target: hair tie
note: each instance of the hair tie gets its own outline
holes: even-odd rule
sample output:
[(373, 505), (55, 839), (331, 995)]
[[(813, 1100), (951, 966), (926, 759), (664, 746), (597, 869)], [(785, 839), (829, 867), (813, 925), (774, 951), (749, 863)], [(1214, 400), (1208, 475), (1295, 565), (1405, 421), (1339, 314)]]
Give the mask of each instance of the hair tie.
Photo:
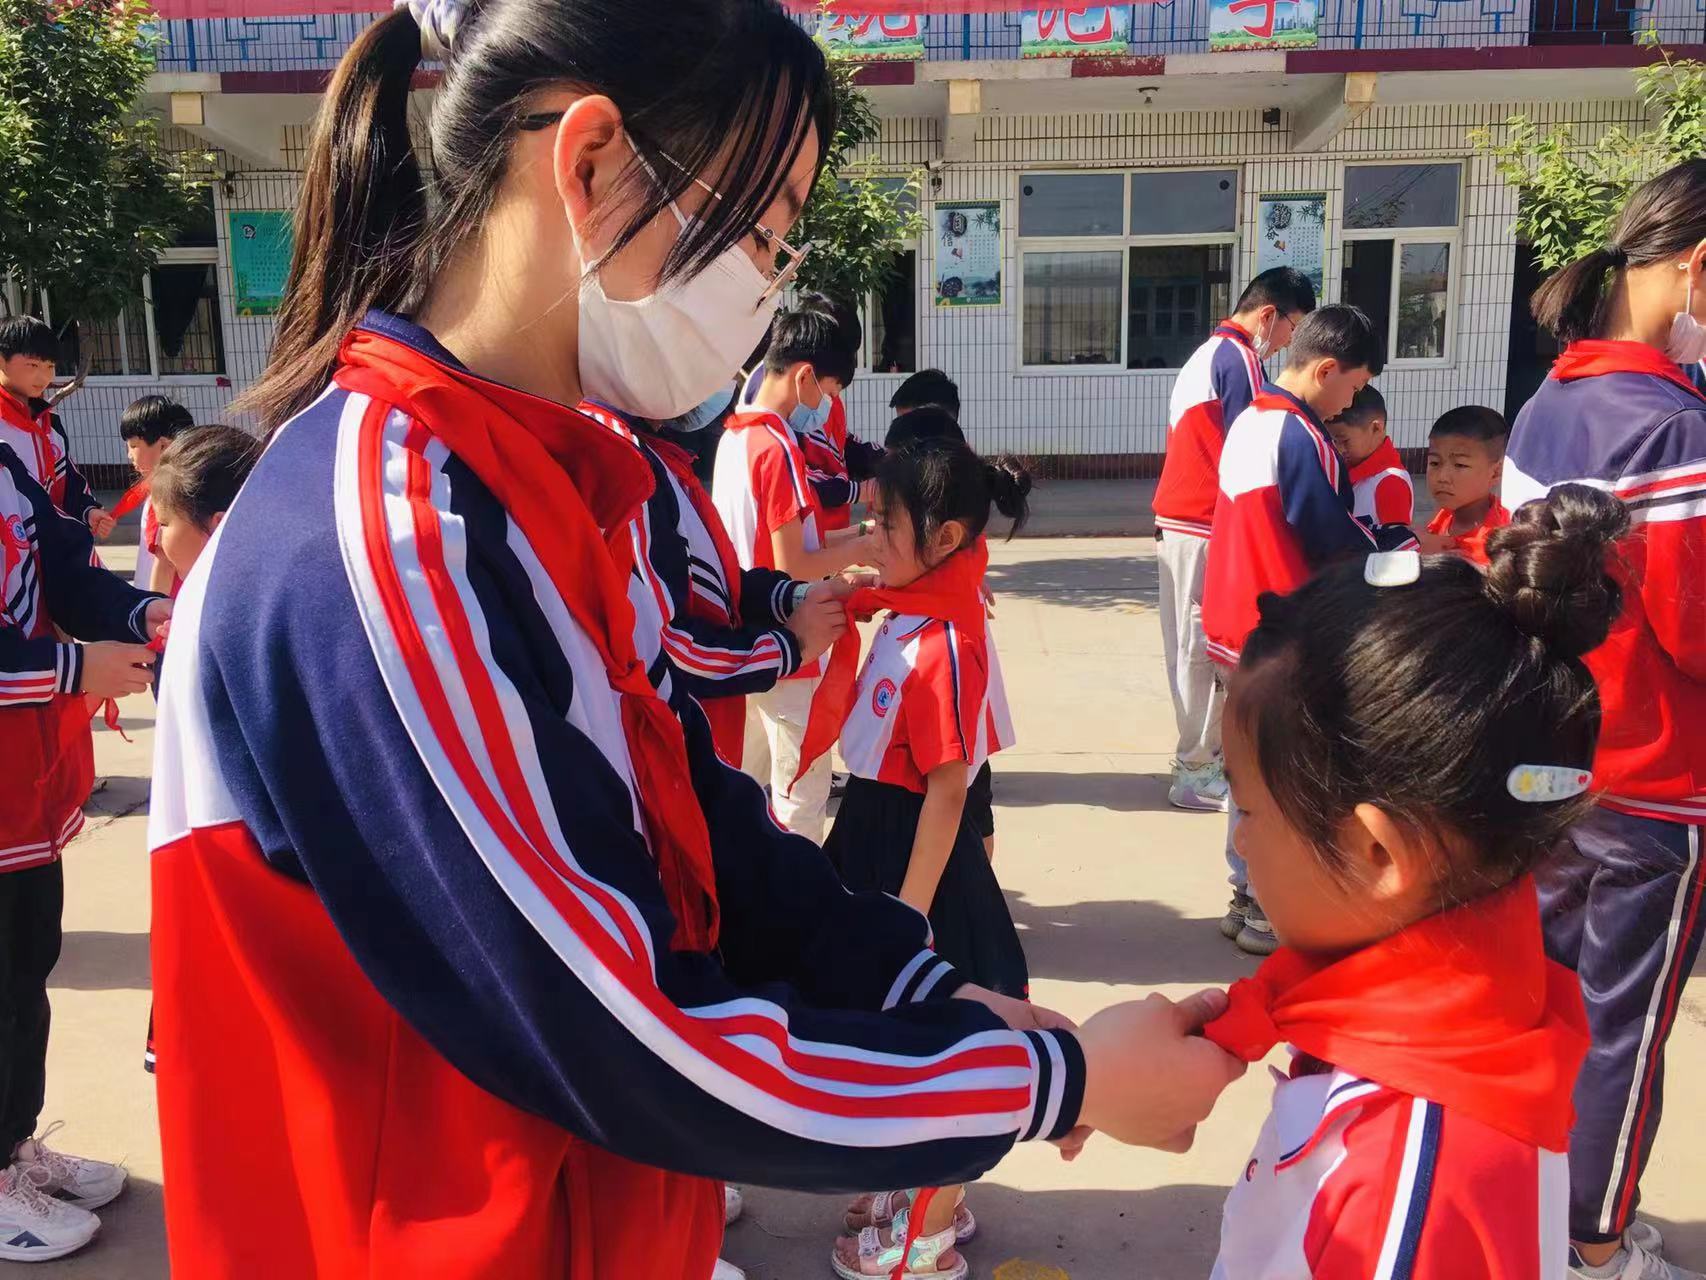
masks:
[(448, 59), (460, 26), (467, 16), (468, 8), (467, 0), (394, 0), (394, 8), (408, 10), (420, 29), (422, 57), (426, 60), (443, 62)]
[(1628, 255), (1625, 249), (1614, 243), (1608, 243), (1603, 247), (1603, 251), (1611, 260), (1613, 267), (1622, 267), (1628, 262)]

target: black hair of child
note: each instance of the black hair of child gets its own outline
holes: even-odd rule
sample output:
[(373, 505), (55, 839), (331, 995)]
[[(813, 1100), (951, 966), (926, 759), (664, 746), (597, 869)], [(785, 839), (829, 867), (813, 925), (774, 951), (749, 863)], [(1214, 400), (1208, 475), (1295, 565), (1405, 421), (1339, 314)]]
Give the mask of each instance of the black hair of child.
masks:
[(1338, 422), (1357, 427), (1367, 426), (1376, 418), (1384, 419), (1388, 416), (1386, 403), (1382, 394), (1371, 382), (1358, 391), (1351, 404), (1339, 415)]
[(892, 421), (885, 438), (885, 448), (895, 450), (927, 439), (945, 439), (963, 444), (967, 443), (963, 430), (956, 417), (944, 408), (932, 405), (899, 415)]
[(220, 423), (186, 429), (162, 454), (150, 480), (150, 496), (157, 509), (167, 510), (190, 521), (204, 531), (209, 530), (215, 515), (229, 510), (240, 489), (262, 454), (262, 442), (250, 433)]
[(1429, 430), (1429, 440), (1444, 436), (1455, 436), (1475, 440), (1491, 446), (1503, 447), (1509, 435), (1509, 427), (1503, 415), (1488, 407), (1477, 405), (1464, 405), (1451, 409), (1439, 417)]
[(1243, 290), (1234, 309), (1234, 314), (1242, 314), (1272, 305), (1282, 317), (1300, 313), (1307, 315), (1316, 309), (1317, 302), (1314, 288), (1307, 276), (1292, 267), (1273, 267), (1256, 275)]
[(1516, 799), (1507, 782), (1518, 765), (1551, 765), (1590, 771), (1601, 723), (1597, 687), (1581, 657), (1602, 643), (1621, 606), (1620, 590), (1606, 569), (1610, 548), (1629, 529), (1629, 513), (1616, 498), (1583, 485), (1564, 485), (1522, 508), (1487, 540), (1491, 567), (1484, 573), (1458, 555), (1426, 556), (1415, 584), (1380, 587), (1367, 584), (1361, 559), (1330, 568), (1287, 597), (1266, 593), (1259, 602), (1261, 621), (1243, 648), (1237, 713), (1254, 746), (1258, 770), (1286, 819), (1316, 849), (1330, 871), (1341, 872), (1334, 836), (1358, 804), (1371, 803), (1411, 830), (1434, 835), (1464, 855), (1441, 873), (1439, 888), (1447, 900), (1467, 900), (1524, 874), (1595, 803), (1592, 795), (1541, 803)]
[(863, 325), (857, 306), (838, 300), (819, 292), (807, 292), (799, 295), (797, 305), (826, 312), (836, 322), (844, 348), (856, 358), (863, 341)]
[(772, 374), (780, 374), (802, 361), (810, 365), (815, 376), (838, 379), (844, 386), (852, 381), (857, 350), (846, 347), (843, 328), (831, 313), (814, 307), (799, 307), (777, 315), (772, 325), (770, 345), (765, 354), (765, 369)]
[(1350, 304), (1339, 303), (1325, 306), (1310, 313), (1296, 327), (1287, 354), (1288, 367), (1299, 368), (1313, 361), (1332, 358), (1345, 370), (1364, 369), (1373, 377), (1383, 370), (1385, 360), (1384, 343), (1369, 317), (1359, 308)]
[(151, 445), (195, 426), (193, 417), (185, 407), (165, 395), (150, 394), (133, 401), (122, 413), (118, 434), (125, 440), (136, 439)]
[(961, 405), (957, 384), (940, 369), (929, 368), (910, 374), (896, 389), (889, 400), (889, 407), (897, 411), (916, 410), (928, 407), (941, 408), (957, 419)]
[(0, 321), (0, 358), (7, 359), (22, 356), (57, 362), (60, 345), (51, 327), (37, 317), (16, 314)]
[(1032, 477), (1017, 460), (1006, 456), (986, 461), (962, 441), (939, 437), (919, 440), (884, 455), (875, 476), (885, 506), (898, 505), (906, 510), (912, 522), (916, 546), (921, 552), (944, 523), (957, 520), (964, 525), (968, 542), (977, 538), (986, 528), (992, 506), (1012, 521), (1007, 538), (1018, 532), (1027, 521)]

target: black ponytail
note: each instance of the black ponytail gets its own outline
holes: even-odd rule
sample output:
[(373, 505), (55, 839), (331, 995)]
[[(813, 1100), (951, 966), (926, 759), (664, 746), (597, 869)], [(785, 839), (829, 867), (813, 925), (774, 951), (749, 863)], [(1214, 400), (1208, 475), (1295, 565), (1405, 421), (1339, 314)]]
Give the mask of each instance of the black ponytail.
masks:
[(1032, 476), (1015, 458), (1004, 455), (985, 465), (994, 507), (1012, 522), (1007, 535), (1009, 539), (1019, 532), (1028, 520), (1029, 511), (1028, 496), (1032, 488)]
[(370, 25), (343, 56), (322, 104), (299, 197), (291, 273), (269, 368), (240, 403), (273, 428), (323, 391), (343, 337), (370, 307), (409, 313), (418, 307), (438, 266), (484, 227), (524, 119), (550, 90), (567, 88), (609, 96), (639, 157), (619, 180), (635, 209), (614, 235), (609, 253), (617, 252), (704, 174), (720, 193), (690, 223), (663, 263), (659, 283), (700, 269), (752, 231), (783, 185), (803, 147), (816, 135), (820, 154), (834, 130), (835, 106), (823, 53), (773, 0), (669, 0), (669, 24), (693, 39), (656, 40), (657, 5), (621, 0), (474, 0), (459, 13), (430, 122), (433, 186), (430, 198), (408, 128), (409, 91), (422, 57), (422, 28), (405, 8)]
[(1706, 237), (1706, 160), (1690, 160), (1675, 166), (1645, 183), (1631, 195), (1616, 223), (1610, 242), (1553, 273), (1536, 290), (1530, 303), (1534, 319), (1563, 342), (1603, 336), (1612, 288), (1627, 268), (1644, 266), (1686, 253)]
[(1330, 870), (1342, 869), (1334, 836), (1358, 804), (1371, 803), (1414, 830), (1432, 833), (1462, 855), (1441, 871), (1440, 890), (1447, 899), (1474, 896), (1524, 873), (1595, 803), (1591, 793), (1542, 803), (1513, 796), (1509, 779), (1520, 764), (1591, 770), (1601, 721), (1597, 688), (1581, 657), (1604, 641), (1622, 601), (1607, 565), (1614, 541), (1628, 530), (1628, 514), (1617, 498), (1573, 484), (1519, 510), (1511, 526), (1488, 537), (1491, 566), (1485, 574), (1457, 555), (1427, 557), (1414, 584), (1384, 587), (1368, 585), (1361, 560), (1330, 568), (1289, 596), (1263, 595), (1260, 622), (1243, 649), (1231, 712), (1252, 738), (1259, 772), (1289, 823), (1309, 840)]
[(986, 528), (992, 506), (1014, 522), (1007, 533), (1009, 538), (1021, 528), (1028, 514), (1027, 496), (1031, 488), (1031, 476), (1016, 460), (1004, 456), (988, 462), (980, 457), (962, 440), (936, 434), (915, 439), (889, 452), (879, 464), (875, 476), (885, 507), (905, 509), (911, 520), (916, 547), (921, 553), (944, 523), (955, 520), (964, 526), (968, 543), (982, 534)]

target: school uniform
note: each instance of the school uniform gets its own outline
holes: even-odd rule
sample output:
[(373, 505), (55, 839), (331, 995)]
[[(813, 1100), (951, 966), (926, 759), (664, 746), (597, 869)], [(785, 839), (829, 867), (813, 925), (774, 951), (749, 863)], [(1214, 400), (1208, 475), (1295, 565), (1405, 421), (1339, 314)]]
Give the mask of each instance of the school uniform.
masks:
[(1059, 1135), (1076, 1121), (1085, 1070), (1074, 1037), (1013, 1032), (975, 1003), (942, 1000), (964, 981), (930, 949), (924, 920), (891, 898), (847, 893), (819, 850), (773, 823), (758, 787), (717, 758), (704, 717), (669, 672), (654, 689), (638, 653), (665, 619), (630, 603), (629, 526), (651, 491), (650, 470), (629, 444), (581, 414), (472, 375), (419, 326), (374, 312), (345, 341), (334, 387), (279, 431), (185, 584), (166, 661), (150, 824), (161, 1131), (173, 1276), (186, 1280), (276, 1275), (632, 1277), (647, 1280), (709, 1275), (722, 1234), (720, 1177), (816, 1190), (968, 1180), (994, 1165), (1020, 1136)]
[(1510, 523), (1510, 513), (1495, 495), (1484, 517), (1475, 527), (1461, 534), (1451, 534), (1455, 512), (1448, 509), (1438, 510), (1426, 529), (1431, 534), (1445, 534), (1450, 536), (1452, 550), (1483, 566), (1489, 563), (1486, 542), (1491, 532)]
[(6, 744), (0, 764), (0, 1150), (7, 1151), (33, 1133), (43, 1098), (49, 1015), (46, 980), (59, 954), (63, 887), (60, 853), (83, 826), (83, 808), (94, 782), (94, 765), (88, 712), (82, 691), (84, 647), (68, 638), (146, 642), (146, 606), (159, 597), (139, 593), (90, 561), (93, 543), (88, 528), (59, 511), (15, 449), (0, 443), (0, 740)]
[(86, 527), (89, 511), (100, 505), (80, 471), (71, 460), (68, 435), (58, 417), (40, 399), (26, 403), (5, 389), (0, 389), (0, 442), (11, 447), (31, 477), (47, 491), (53, 504), (66, 514)]
[(1643, 344), (1585, 340), (1570, 344), (1513, 425), (1503, 473), (1502, 502), (1510, 511), (1566, 482), (1584, 483), (1618, 495), (1629, 509), (1634, 530), (1609, 563), (1623, 585), (1623, 608), (1605, 644), (1584, 659), (1598, 683), (1602, 717), (1594, 780), (1601, 806), (1571, 834), (1541, 883), (1549, 946), (1557, 957), (1580, 973), (1595, 1045), (1579, 1081), (1571, 1159), (1573, 1236), (1591, 1242), (1618, 1238), (1639, 1206), (1639, 1182), (1662, 1115), (1665, 1047), (1706, 929), (1706, 868), (1701, 861), (1706, 824), (1706, 596), (1706, 398), (1663, 353)]
[[(755, 407), (730, 416), (719, 444), (711, 497), (743, 569), (775, 569), (772, 533), (795, 519), (801, 521), (805, 550), (818, 550), (822, 547), (821, 513), (810, 484), (806, 459), (795, 434), (778, 414)], [(820, 843), (824, 834), (830, 783), (830, 762), (823, 758), (795, 782), (813, 694), (822, 671), (821, 659), (799, 667), (768, 691), (752, 695), (750, 714), (763, 736), (749, 735), (744, 765), (754, 778), (769, 785), (777, 817), (790, 830)]]
[(1163, 651), (1178, 733), (1175, 756), (1182, 768), (1198, 769), (1220, 757), (1223, 691), (1209, 655), (1202, 614), (1207, 552), (1219, 490), (1219, 467), (1227, 431), (1265, 384), (1265, 376), (1250, 333), (1228, 319), (1195, 351), (1177, 376), (1171, 395), (1165, 458), (1154, 501)]
[(1353, 497), (1352, 514), (1372, 525), (1410, 525), (1413, 519), (1414, 505), (1413, 481), (1396, 447), (1388, 437), (1365, 459), (1349, 468)]
[(821, 427), (811, 432), (797, 434), (807, 461), (808, 475), (821, 512), (822, 527), (827, 531), (850, 528), (852, 508), (857, 501), (861, 482), (872, 477), (885, 453), (883, 448), (863, 441), (849, 433), (845, 406), (841, 395), (832, 395), (829, 415)]
[(655, 685), (662, 683), (663, 661), (706, 713), (719, 752), (731, 765), (741, 765), (746, 717), (746, 694), (765, 692), (800, 666), (798, 641), (786, 627), (798, 583), (785, 574), (762, 566), (743, 571), (710, 498), (693, 473), (691, 457), (611, 408), (584, 401), (578, 409), (632, 443), (646, 460), (653, 478), (653, 493), (630, 528), (635, 558), (629, 589), (637, 607), (654, 606), (664, 621), (658, 632), (659, 652), (644, 655)]

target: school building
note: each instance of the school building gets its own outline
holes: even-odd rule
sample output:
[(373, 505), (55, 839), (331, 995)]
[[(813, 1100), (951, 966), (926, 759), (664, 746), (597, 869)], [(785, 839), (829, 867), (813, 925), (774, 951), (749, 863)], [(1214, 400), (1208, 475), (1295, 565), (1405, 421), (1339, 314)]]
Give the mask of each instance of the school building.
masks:
[[(872, 59), (860, 73), (884, 126), (870, 159), (897, 182), (916, 172), (924, 231), (906, 245), (900, 279), (868, 304), (867, 353), (849, 399), (856, 431), (881, 438), (890, 390), (909, 370), (936, 365), (959, 379), (973, 443), (1038, 458), (1056, 476), (1156, 475), (1174, 371), (1260, 268), (1287, 262), (1318, 277), (1323, 299), (1358, 302), (1384, 327), (1388, 358), (1383, 387), (1402, 447), (1419, 446), (1436, 414), (1466, 401), (1514, 411), (1543, 376), (1553, 350), (1526, 315), (1537, 270), (1512, 233), (1515, 199), (1468, 136), (1520, 113), (1543, 126), (1571, 124), (1584, 144), (1612, 129), (1644, 126), (1633, 73), (1653, 56), (1637, 34), (1651, 28), (1673, 52), (1698, 55), (1706, 38), (1706, 0), (1168, 0), (1079, 10), (845, 20), (830, 36)], [(182, 146), (216, 150), (221, 170), (200, 219), (143, 282), (149, 303), (86, 335), (92, 375), (66, 412), (80, 461), (122, 464), (115, 420), (131, 398), (158, 389), (186, 403), (200, 420), (216, 420), (265, 363), (307, 134), (330, 68), (369, 15), (323, 14), (298, 18), (213, 18), (165, 22), (150, 99)], [(417, 105), (430, 109), (433, 75), (423, 72)]]

